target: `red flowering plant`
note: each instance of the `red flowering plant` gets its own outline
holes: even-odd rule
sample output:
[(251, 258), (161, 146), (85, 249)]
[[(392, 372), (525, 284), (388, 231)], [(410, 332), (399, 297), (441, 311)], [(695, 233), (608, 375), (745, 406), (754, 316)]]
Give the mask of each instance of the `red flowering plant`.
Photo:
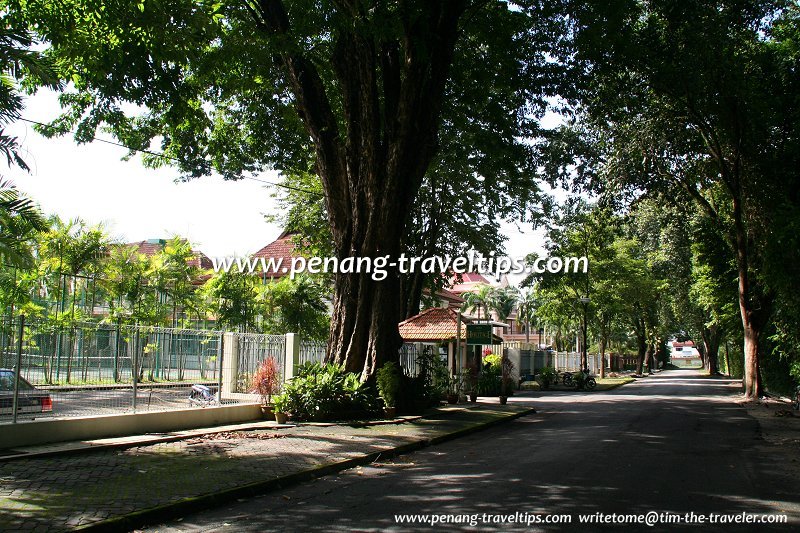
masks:
[(252, 392), (259, 394), (262, 400), (262, 405), (268, 405), (271, 401), (271, 396), (279, 393), (281, 388), (281, 378), (278, 363), (272, 355), (260, 362), (251, 380), (251, 388)]

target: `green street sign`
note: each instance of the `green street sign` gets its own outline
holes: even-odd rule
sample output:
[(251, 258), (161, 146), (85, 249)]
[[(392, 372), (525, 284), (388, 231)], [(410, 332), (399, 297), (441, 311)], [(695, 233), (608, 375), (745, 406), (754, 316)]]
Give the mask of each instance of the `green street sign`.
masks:
[(492, 326), (489, 324), (468, 324), (466, 334), (466, 345), (492, 345)]

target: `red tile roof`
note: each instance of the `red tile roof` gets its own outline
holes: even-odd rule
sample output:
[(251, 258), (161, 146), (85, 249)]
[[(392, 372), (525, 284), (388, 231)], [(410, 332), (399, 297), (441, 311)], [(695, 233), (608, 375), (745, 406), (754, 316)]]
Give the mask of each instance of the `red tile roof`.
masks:
[[(457, 312), (450, 308), (431, 308), (407, 319), (399, 324), (400, 334), (405, 342), (437, 341), (456, 338), (457, 320)], [(466, 325), (472, 321), (462, 317), (461, 334), (462, 339), (466, 339)]]
[(490, 284), (490, 282), (482, 275), (478, 273), (465, 273), (461, 275), (461, 282), (459, 282), (457, 276), (453, 276), (450, 281), (452, 285), (449, 289), (449, 291), (458, 295), (472, 291), (477, 286), (483, 284)]
[(436, 295), (446, 300), (452, 304), (461, 304), (465, 301), (460, 296), (446, 289), (441, 289), (435, 293)]
[[(151, 239), (143, 241), (123, 244), (123, 246), (136, 247), (137, 253), (150, 257), (162, 251), (167, 241), (163, 239)], [(197, 252), (193, 251), (194, 257), (187, 262), (190, 266), (198, 267), (205, 270), (213, 268), (212, 262), (206, 255), (201, 252)]]
[[(292, 258), (296, 256), (296, 247), (293, 240), (296, 233), (292, 232), (283, 232), (276, 240), (268, 244), (255, 253), (252, 257), (264, 257), (267, 261), (272, 257), (276, 262), (280, 259), (282, 265), (287, 268), (291, 265)], [(273, 268), (264, 273), (265, 277), (279, 278), (287, 274), (281, 269), (277, 269)]]

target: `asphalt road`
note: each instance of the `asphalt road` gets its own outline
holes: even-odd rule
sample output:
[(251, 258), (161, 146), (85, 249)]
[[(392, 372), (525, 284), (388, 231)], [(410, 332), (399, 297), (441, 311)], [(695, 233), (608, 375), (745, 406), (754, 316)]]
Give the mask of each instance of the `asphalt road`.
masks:
[[(663, 523), (650, 527), (642, 523), (615, 527), (627, 531), (772, 531), (800, 531), (800, 480), (786, 466), (788, 461), (798, 461), (760, 440), (757, 422), (734, 403), (737, 384), (729, 380), (701, 378), (695, 371), (668, 371), (606, 393), (537, 393), (509, 400), (534, 405), (540, 413), (477, 434), (368, 467), (351, 470), (288, 489), (202, 512), (148, 530), (166, 531), (253, 531), (476, 530), (507, 531), (513, 530), (592, 531), (601, 527), (579, 523), (579, 514), (617, 514), (676, 513), (684, 524)], [(716, 513), (735, 516), (744, 513), (786, 513), (790, 523), (781, 525), (701, 525), (685, 521)], [(434, 527), (396, 523), (395, 515), (404, 513), (468, 515), (477, 517), (476, 527), (451, 523)], [(570, 525), (553, 526), (483, 523), (483, 513), (493, 521), (497, 515), (520, 513), (552, 520), (559, 514), (569, 515)]]

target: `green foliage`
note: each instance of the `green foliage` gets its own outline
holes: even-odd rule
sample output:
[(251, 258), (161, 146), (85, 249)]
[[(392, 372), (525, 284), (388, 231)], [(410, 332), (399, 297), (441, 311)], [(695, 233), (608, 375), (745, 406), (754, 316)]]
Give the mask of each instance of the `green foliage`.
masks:
[(298, 375), (285, 385), (281, 394), (275, 397), (274, 406), (277, 411), (289, 413), (295, 420), (329, 420), (350, 419), (371, 416), (377, 409), (377, 399), (373, 390), (361, 382), (357, 374), (345, 372), (343, 368), (334, 364), (306, 363), (300, 367)]
[[(47, 225), (37, 206), (28, 198), (21, 194), (12, 183), (0, 179), (0, 260), (3, 264), (26, 269), (30, 269), (34, 264), (34, 259), (31, 248), (31, 244), (37, 233), (46, 229)], [(0, 140), (3, 136), (0, 132)]]
[(216, 273), (204, 284), (202, 291), (212, 313), (222, 328), (231, 330), (248, 331), (256, 330), (261, 310), (258, 304), (258, 277), (244, 273), (232, 268), (227, 272), (221, 271)]
[[(16, 20), (7, 13), (8, 7), (3, 6), (4, 13), (0, 27), (0, 152), (6, 159), (9, 166), (17, 166), (24, 170), (29, 170), (28, 166), (19, 154), (20, 146), (17, 138), (6, 134), (5, 127), (8, 123), (18, 118), (24, 106), (17, 81), (25, 77), (27, 87), (34, 85), (57, 89), (61, 88), (61, 84), (54, 71), (53, 66), (35, 47), (35, 39), (26, 24)], [(6, 229), (4, 224), (1, 229)]]
[(477, 390), (480, 396), (499, 396), (502, 391), (502, 371), (500, 365), (491, 365), (488, 367), (484, 367), (480, 374), (477, 385)]
[[(798, 6), (782, 0), (750, 0), (739, 2), (704, 0), (677, 5), (671, 2), (575, 3), (571, 5), (572, 46), (562, 57), (580, 72), (592, 74), (574, 77), (570, 89), (576, 97), (571, 119), (544, 143), (543, 171), (546, 176), (562, 176), (566, 181), (604, 194), (606, 199), (618, 205), (645, 195), (665, 199), (688, 197), (693, 203), (687, 212), (702, 211), (724, 249), (709, 261), (699, 261), (692, 275), (695, 306), (675, 306), (683, 321), (713, 345), (718, 343), (722, 329), (742, 329), (742, 320), (761, 337), (745, 336), (752, 358), (745, 377), (746, 392), (751, 398), (759, 394), (757, 364), (766, 357), (798, 361), (798, 339), (789, 332), (800, 330), (800, 315), (796, 307), (798, 248), (795, 244), (800, 213), (795, 184), (799, 150), (797, 130), (800, 119), (798, 55)], [(739, 325), (726, 320), (729, 297), (720, 299), (731, 281), (717, 275), (728, 260), (733, 260), (742, 294)]]
[(401, 376), (398, 366), (393, 362), (388, 362), (381, 367), (377, 373), (377, 386), (379, 394), (386, 407), (395, 407), (401, 383)]
[(292, 404), (289, 396), (285, 394), (281, 394), (272, 398), (272, 403), (274, 411), (275, 412), (290, 414), (290, 409)]
[(300, 333), (306, 338), (317, 340), (326, 340), (330, 329), (329, 316), (325, 298), (329, 293), (326, 286), (306, 275), (299, 275), (292, 280), (287, 275), (276, 281), (260, 285), (258, 292), (258, 302), (263, 306), (264, 320), (263, 330), (268, 333), (281, 334), (292, 332)]
[(538, 374), (543, 388), (548, 389), (553, 382), (556, 378), (556, 371), (551, 367), (545, 367), (540, 370)]
[(489, 364), (492, 367), (500, 368), (502, 360), (502, 356), (497, 354), (490, 353), (484, 356), (483, 360), (485, 364)]
[(419, 383), (419, 388), (415, 390), (419, 397), (424, 400), (430, 405), (435, 405), (446, 395), (450, 382), (450, 378), (446, 364), (437, 353), (433, 350), (426, 348), (417, 357), (418, 376), (415, 378)]
[(271, 334), (300, 333), (307, 339), (322, 340), (327, 338), (329, 327), (329, 320), (325, 298), (328, 288), (307, 276), (299, 275), (293, 280), (286, 276), (276, 281), (262, 282), (258, 276), (240, 272), (233, 268), (226, 272), (222, 271), (215, 273), (203, 287), (203, 293), (208, 302), (210, 311), (223, 327), (245, 331), (257, 331)]

